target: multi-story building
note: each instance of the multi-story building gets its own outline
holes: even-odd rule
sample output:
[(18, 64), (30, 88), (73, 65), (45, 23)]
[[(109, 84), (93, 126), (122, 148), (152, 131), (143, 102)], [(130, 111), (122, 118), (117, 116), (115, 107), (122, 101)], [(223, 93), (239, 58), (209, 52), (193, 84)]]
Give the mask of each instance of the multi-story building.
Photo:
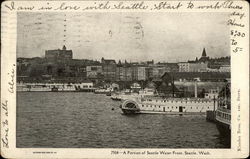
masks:
[(122, 64), (120, 60), (119, 61), (116, 68), (116, 81), (124, 81), (125, 77), (125, 68), (123, 64)]
[(153, 68), (153, 72), (152, 70), (153, 76), (154, 78), (158, 78), (162, 76), (165, 72), (169, 72), (165, 66), (156, 66), (154, 67)]
[(191, 63), (185, 62), (182, 62), (178, 63), (179, 68), (179, 72), (190, 72), (189, 65)]
[(53, 50), (46, 50), (45, 53), (45, 58), (51, 60), (71, 60), (73, 58), (73, 54), (72, 50), (67, 50), (65, 44), (62, 49), (61, 51), (61, 49)]
[(95, 78), (100, 78), (102, 73), (102, 66), (98, 65), (93, 65), (95, 66), (86, 66), (87, 78), (92, 78), (97, 79)]
[(146, 73), (146, 79), (148, 80), (152, 80), (153, 78), (153, 68), (151, 65), (150, 67), (146, 67), (145, 69)]
[(127, 64), (126, 60), (124, 64), (121, 63), (121, 61), (119, 61), (116, 68), (116, 81), (132, 81), (132, 71), (133, 73), (132, 65), (128, 63)]
[(178, 63), (159, 63), (161, 62), (157, 63), (157, 67), (158, 66), (164, 67), (164, 71), (169, 72), (178, 72), (179, 70)]
[(132, 67), (128, 66), (125, 66), (125, 72), (126, 70), (125, 77), (126, 81), (132, 81), (132, 77), (133, 75), (132, 74), (133, 70), (132, 72)]
[(104, 79), (104, 80), (115, 81), (116, 79), (116, 64), (115, 60), (106, 59), (102, 58), (101, 61), (102, 68)]
[(231, 68), (230, 65), (223, 65), (219, 68), (219, 72), (231, 72)]
[(146, 79), (146, 68), (147, 67), (143, 66), (135, 65), (137, 66), (133, 66), (132, 69), (132, 80), (139, 81), (145, 81)]
[(182, 62), (178, 64), (179, 66), (179, 72), (207, 72), (207, 63), (194, 63), (186, 62)]
[(189, 67), (190, 66), (189, 70), (190, 68), (190, 72), (206, 72), (207, 70), (207, 63), (190, 63)]
[(198, 59), (200, 60), (198, 60), (197, 56), (195, 61), (182, 62), (178, 63), (179, 68), (179, 72), (206, 72), (208, 71), (208, 67), (209, 57), (207, 56), (205, 48), (203, 48), (202, 54), (200, 58)]

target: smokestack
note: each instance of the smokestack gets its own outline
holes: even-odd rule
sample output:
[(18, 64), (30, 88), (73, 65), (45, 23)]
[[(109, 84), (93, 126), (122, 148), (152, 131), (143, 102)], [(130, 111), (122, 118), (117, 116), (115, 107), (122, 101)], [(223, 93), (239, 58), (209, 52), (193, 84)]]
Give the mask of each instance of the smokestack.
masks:
[(194, 91), (195, 97), (196, 99), (197, 97), (197, 81), (195, 79), (195, 91), (194, 89), (195, 93)]

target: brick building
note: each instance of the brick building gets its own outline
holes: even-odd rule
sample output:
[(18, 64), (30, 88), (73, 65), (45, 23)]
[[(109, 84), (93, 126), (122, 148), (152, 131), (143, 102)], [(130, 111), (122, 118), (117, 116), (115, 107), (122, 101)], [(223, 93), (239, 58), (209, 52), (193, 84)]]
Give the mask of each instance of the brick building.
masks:
[(102, 75), (102, 66), (100, 65), (93, 65), (91, 66), (86, 66), (86, 68), (87, 78), (94, 79), (100, 78)]
[(45, 58), (49, 60), (71, 60), (73, 58), (73, 54), (72, 50), (67, 50), (65, 44), (62, 49), (61, 51), (61, 49), (53, 50), (46, 50), (45, 53)]
[(113, 81), (115, 81), (116, 77), (116, 64), (115, 60), (107, 59), (102, 58), (101, 60), (102, 70), (104, 78), (104, 80)]

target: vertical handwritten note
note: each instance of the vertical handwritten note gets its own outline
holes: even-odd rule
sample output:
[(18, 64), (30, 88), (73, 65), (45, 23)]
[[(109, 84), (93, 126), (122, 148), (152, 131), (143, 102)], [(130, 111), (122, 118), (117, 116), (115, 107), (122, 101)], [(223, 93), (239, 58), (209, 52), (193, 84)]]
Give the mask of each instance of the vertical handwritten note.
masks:
[(230, 19), (228, 21), (228, 25), (230, 25), (232, 29), (231, 30), (230, 34), (231, 36), (231, 40), (232, 52), (235, 53), (239, 53), (243, 51), (243, 47), (241, 43), (239, 42), (242, 40), (245, 38), (246, 38), (245, 28), (245, 24), (241, 22), (245, 17), (245, 13), (241, 10), (236, 10), (238, 11), (233, 11), (230, 15)]
[(3, 134), (1, 139), (2, 145), (3, 147), (8, 148), (9, 148), (8, 135), (9, 137), (8, 133), (9, 135), (9, 126), (8, 115), (9, 117), (8, 112), (8, 100), (5, 100), (5, 101), (1, 103), (1, 107), (4, 115), (2, 118), (3, 119), (2, 122), (1, 126), (2, 124)]
[(2, 132), (1, 139), (2, 147), (7, 148), (9, 148), (9, 130), (10, 132), (9, 123), (10, 123), (9, 118), (9, 101), (13, 100), (12, 97), (15, 91), (16, 86), (15, 79), (15, 72), (16, 66), (17, 65), (13, 64), (10, 71), (8, 72), (6, 77), (7, 77), (8, 80), (4, 82), (8, 83), (4, 85), (7, 86), (8, 86), (8, 92), (6, 92), (5, 97), (6, 98), (2, 98), (1, 106), (2, 112), (1, 120)]

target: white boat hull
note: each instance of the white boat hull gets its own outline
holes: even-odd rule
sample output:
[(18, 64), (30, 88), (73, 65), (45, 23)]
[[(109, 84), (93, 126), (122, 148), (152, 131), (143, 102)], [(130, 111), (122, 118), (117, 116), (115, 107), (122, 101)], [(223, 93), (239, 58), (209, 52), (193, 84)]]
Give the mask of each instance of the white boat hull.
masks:
[[(161, 100), (157, 99), (158, 100), (143, 101), (139, 99), (136, 99), (132, 100), (125, 100), (122, 104), (121, 108), (124, 113), (126, 114), (130, 113), (143, 114), (159, 114), (180, 115), (191, 115), (196, 114), (205, 115), (207, 110), (216, 110), (216, 104), (214, 101), (210, 100), (196, 99), (191, 100), (175, 99), (166, 100), (162, 99)], [(132, 111), (135, 110), (137, 111)]]

